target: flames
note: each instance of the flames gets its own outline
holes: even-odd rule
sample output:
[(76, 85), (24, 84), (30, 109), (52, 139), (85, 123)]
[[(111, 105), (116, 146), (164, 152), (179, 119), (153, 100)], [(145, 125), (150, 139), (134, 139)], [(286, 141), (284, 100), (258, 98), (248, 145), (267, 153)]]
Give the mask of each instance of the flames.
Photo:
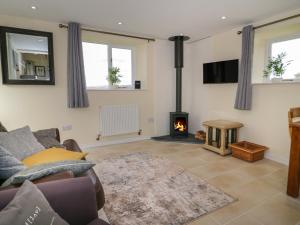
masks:
[(184, 132), (186, 130), (186, 126), (180, 121), (176, 122), (178, 123), (174, 123), (174, 127), (176, 131), (177, 130), (181, 132)]

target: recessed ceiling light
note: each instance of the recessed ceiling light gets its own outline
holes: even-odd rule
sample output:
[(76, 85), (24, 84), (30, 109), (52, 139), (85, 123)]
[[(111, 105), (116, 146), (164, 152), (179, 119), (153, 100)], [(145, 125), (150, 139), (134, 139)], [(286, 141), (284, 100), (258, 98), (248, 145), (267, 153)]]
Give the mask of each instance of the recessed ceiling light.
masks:
[(31, 6), (32, 9), (35, 10), (38, 8), (35, 6)]
[(122, 22), (118, 22), (118, 25), (122, 25), (123, 23)]
[(226, 16), (222, 16), (221, 19), (224, 20), (228, 18)]

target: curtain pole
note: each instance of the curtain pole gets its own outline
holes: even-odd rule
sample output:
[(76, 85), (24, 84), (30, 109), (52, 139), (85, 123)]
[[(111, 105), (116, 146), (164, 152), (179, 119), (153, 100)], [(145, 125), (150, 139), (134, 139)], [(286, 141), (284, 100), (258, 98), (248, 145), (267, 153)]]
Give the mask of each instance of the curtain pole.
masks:
[[(253, 30), (258, 29), (271, 25), (282, 22), (292, 19), (299, 17), (300, 17), (300, 14), (298, 14), (288, 17), (284, 18), (274, 21), (264, 24), (257, 26), (252, 29), (255, 29)], [(243, 31), (238, 31), (237, 33), (239, 36), (242, 32)]]
[[(149, 41), (147, 42), (153, 41), (154, 43), (155, 39), (154, 38), (150, 38), (137, 36), (124, 34), (117, 33), (104, 31), (98, 30), (87, 28), (81, 28), (81, 30), (92, 32), (100, 33), (105, 34), (119, 36), (138, 39), (145, 40)], [(63, 24), (59, 24), (59, 28), (64, 28), (68, 29), (68, 25)]]

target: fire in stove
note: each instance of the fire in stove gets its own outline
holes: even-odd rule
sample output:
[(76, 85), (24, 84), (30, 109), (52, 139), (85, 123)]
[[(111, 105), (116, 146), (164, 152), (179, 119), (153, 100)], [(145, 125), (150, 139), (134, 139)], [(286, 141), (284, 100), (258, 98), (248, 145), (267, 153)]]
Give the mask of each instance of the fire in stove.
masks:
[(174, 128), (176, 131), (185, 132), (186, 130), (186, 125), (181, 121), (177, 121), (177, 123), (174, 123)]
[(177, 136), (187, 137), (188, 135), (188, 113), (182, 112), (171, 112), (170, 115), (170, 136), (174, 137)]

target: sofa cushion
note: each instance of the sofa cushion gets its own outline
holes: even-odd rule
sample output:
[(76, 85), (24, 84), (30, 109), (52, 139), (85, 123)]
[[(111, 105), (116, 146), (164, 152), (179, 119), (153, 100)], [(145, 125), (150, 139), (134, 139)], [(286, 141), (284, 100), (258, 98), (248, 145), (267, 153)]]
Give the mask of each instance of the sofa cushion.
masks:
[(43, 150), (28, 157), (27, 157), (21, 161), (26, 165), (26, 166), (31, 167), (35, 165), (62, 161), (69, 160), (80, 160), (84, 158), (87, 154), (88, 153), (78, 152), (74, 152), (70, 151), (60, 148), (48, 148), (50, 149)]
[(14, 224), (18, 224), (31, 225), (31, 224), (38, 225), (52, 224), (53, 225), (68, 225), (51, 207), (46, 199), (42, 193), (35, 185), (28, 181), (26, 181), (21, 187), (18, 191), (13, 199), (0, 213), (0, 225)]
[(16, 158), (8, 151), (4, 148), (5, 147), (0, 146), (0, 178), (1, 180), (5, 180), (7, 179), (18, 172), (25, 169), (26, 167), (21, 161)]
[(0, 123), (0, 132), (7, 132), (7, 129), (3, 126), (1, 122)]
[(14, 156), (18, 159), (21, 160), (28, 156), (38, 152), (44, 149), (44, 146), (41, 145), (34, 136), (28, 126), (12, 131), (8, 132), (0, 132), (0, 146), (4, 147), (7, 150)]
[(52, 128), (50, 129), (40, 130), (33, 132), (34, 136), (37, 138), (38, 142), (42, 144), (45, 148), (46, 149), (53, 147), (64, 148), (64, 144), (63, 146), (57, 139), (57, 130), (56, 128)]
[(20, 184), (24, 182), (26, 180), (34, 180), (50, 175), (65, 171), (69, 171), (73, 172), (74, 176), (78, 176), (82, 174), (94, 166), (95, 164), (85, 160), (67, 160), (69, 161), (64, 161), (58, 162), (39, 165), (34, 166), (21, 171), (15, 174), (7, 180), (2, 184), (2, 188), (13, 184)]

